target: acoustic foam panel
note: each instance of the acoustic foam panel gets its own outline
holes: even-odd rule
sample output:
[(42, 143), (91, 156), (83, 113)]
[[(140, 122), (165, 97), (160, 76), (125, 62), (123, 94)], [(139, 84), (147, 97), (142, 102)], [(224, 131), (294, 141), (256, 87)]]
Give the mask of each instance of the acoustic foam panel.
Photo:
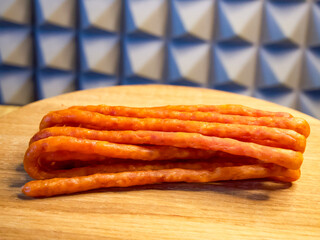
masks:
[(130, 0), (0, 0), (0, 104), (25, 104), (32, 101), (76, 90), (125, 84), (172, 84), (204, 87), (230, 91), (271, 101), (300, 110), (320, 119), (320, 1), (310, 0)]

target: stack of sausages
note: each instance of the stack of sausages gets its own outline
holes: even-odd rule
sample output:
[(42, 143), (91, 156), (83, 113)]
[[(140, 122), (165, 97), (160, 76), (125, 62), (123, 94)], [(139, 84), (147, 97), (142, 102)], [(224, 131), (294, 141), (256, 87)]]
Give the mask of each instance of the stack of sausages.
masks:
[(24, 194), (34, 197), (47, 197), (109, 187), (122, 187), (169, 182), (208, 182), (230, 180), (265, 178), (280, 181), (292, 182), (300, 178), (300, 167), (303, 161), (303, 155), (310, 130), (309, 124), (303, 119), (294, 117), (290, 113), (262, 111), (239, 105), (180, 105), (145, 108), (100, 105), (96, 106), (76, 106), (62, 110), (50, 112), (44, 116), (40, 124), (40, 131), (32, 137), (24, 159), (24, 166), (27, 173), (36, 180), (25, 184), (22, 189)]

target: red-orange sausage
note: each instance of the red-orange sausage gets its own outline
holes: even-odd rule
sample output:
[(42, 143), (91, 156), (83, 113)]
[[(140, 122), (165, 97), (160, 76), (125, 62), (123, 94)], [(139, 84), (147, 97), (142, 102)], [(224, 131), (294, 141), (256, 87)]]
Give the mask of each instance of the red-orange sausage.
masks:
[(245, 166), (222, 167), (218, 167), (213, 170), (201, 170), (179, 169), (169, 169), (142, 171), (130, 172), (98, 174), (87, 176), (68, 178), (57, 178), (45, 180), (31, 181), (23, 186), (22, 191), (25, 194), (32, 197), (48, 197), (56, 195), (76, 193), (94, 189), (112, 187), (124, 187), (169, 182), (197, 182), (202, 183), (215, 181), (228, 180), (250, 179), (255, 178), (281, 177), (283, 181), (293, 181), (299, 178), (300, 174), (299, 170), (290, 170), (276, 166), (269, 168), (262, 165), (243, 165)]
[(217, 112), (222, 114), (233, 115), (247, 116), (260, 117), (264, 117), (268, 116), (273, 117), (292, 117), (292, 115), (288, 113), (284, 112), (275, 112), (260, 110), (236, 104), (226, 104), (224, 105), (172, 105), (157, 107), (152, 107), (155, 109), (166, 109), (178, 111), (191, 112), (197, 111), (208, 112)]
[(169, 132), (187, 132), (200, 133), (204, 135), (221, 137), (224, 138), (232, 138), (243, 141), (255, 142), (260, 144), (265, 140), (271, 140), (279, 147), (285, 147), (303, 152), (306, 145), (306, 140), (304, 136), (294, 131), (286, 129), (272, 128), (261, 126), (256, 126), (233, 124), (212, 123), (204, 122), (179, 120), (177, 119), (137, 118), (121, 117), (107, 116), (99, 113), (84, 111), (73, 109), (52, 112), (46, 115), (42, 120), (39, 128), (42, 129), (58, 125), (67, 126), (80, 126), (93, 129), (102, 130), (147, 130)]
[[(158, 160), (181, 159), (207, 159), (217, 154), (215, 152), (189, 148), (185, 149), (169, 146), (142, 146), (112, 143), (105, 141), (99, 141), (62, 136), (50, 137), (35, 142), (30, 145), (25, 154), (24, 161), (24, 166), (25, 170), (32, 178), (39, 179), (51, 178), (60, 176), (61, 171), (69, 171), (68, 176), (76, 176), (76, 169), (70, 169), (50, 172), (40, 166), (40, 162), (42, 155), (46, 153), (52, 153), (65, 151), (77, 154), (93, 154), (109, 158), (129, 159), (149, 161)], [(66, 160), (57, 158), (56, 161), (61, 161)], [(94, 158), (90, 158), (87, 160), (95, 160)]]
[(199, 111), (189, 112), (184, 112), (173, 110), (166, 108), (138, 108), (119, 106), (93, 105), (88, 106), (74, 106), (70, 109), (75, 109), (95, 112), (107, 115), (116, 116), (120, 116), (142, 118), (162, 118), (186, 120), (198, 121), (211, 122), (235, 124), (252, 125), (264, 126), (280, 128), (293, 130), (307, 137), (310, 133), (310, 129), (309, 125), (305, 120), (301, 118), (285, 117), (267, 116), (269, 117), (256, 117), (250, 116), (230, 115), (222, 114), (215, 112), (203, 112)]
[(89, 140), (63, 136), (51, 137), (36, 141), (30, 145), (26, 153), (24, 161), (25, 169), (31, 177), (41, 179), (48, 178), (48, 173), (40, 169), (38, 160), (42, 153), (61, 151), (67, 151), (88, 154), (86, 153), (96, 154), (112, 158), (128, 158), (139, 160), (156, 160), (175, 159), (179, 158), (187, 159), (191, 156), (204, 154), (200, 152), (195, 153), (196, 149), (179, 149), (193, 147), (194, 148), (215, 151), (220, 151), (235, 155), (250, 157), (266, 162), (276, 164), (293, 169), (298, 169), (302, 163), (303, 158), (301, 153), (290, 150), (276, 148), (258, 145), (253, 143), (240, 142), (236, 140), (204, 136), (200, 135), (193, 141), (186, 137), (187, 133), (167, 133), (157, 136), (157, 139), (143, 135), (138, 138), (141, 142), (146, 141), (152, 143), (152, 141), (162, 142), (175, 147), (161, 146), (139, 146), (111, 143), (104, 141)]

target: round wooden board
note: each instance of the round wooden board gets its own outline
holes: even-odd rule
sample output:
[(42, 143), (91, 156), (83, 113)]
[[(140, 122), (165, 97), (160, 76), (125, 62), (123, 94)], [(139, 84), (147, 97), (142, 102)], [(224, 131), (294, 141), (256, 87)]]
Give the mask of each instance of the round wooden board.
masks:
[[(261, 100), (234, 94), (206, 89), (172, 86), (149, 85), (145, 86), (122, 86), (74, 92), (33, 103), (0, 118), (0, 239), (174, 239), (320, 239), (320, 160), (320, 152), (319, 139), (320, 121), (294, 110)], [(171, 104), (225, 104), (234, 103), (271, 111), (285, 111), (306, 119), (312, 127), (302, 168), (302, 177), (294, 184), (285, 184), (263, 181), (239, 181), (208, 184), (164, 184), (120, 189), (116, 188), (89, 192), (80, 194), (42, 199), (30, 199), (20, 193), (21, 186), (30, 180), (23, 168), (23, 158), (29, 139), (38, 129), (38, 125), (43, 115), (50, 111), (64, 108), (75, 105), (101, 104), (135, 106), (157, 106)]]

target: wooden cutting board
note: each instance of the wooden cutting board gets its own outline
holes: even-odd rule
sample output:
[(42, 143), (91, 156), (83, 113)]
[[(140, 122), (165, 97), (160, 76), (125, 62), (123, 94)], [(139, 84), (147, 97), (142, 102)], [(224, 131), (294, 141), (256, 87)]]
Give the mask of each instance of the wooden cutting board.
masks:
[[(122, 86), (75, 92), (33, 103), (0, 118), (0, 239), (172, 239), (320, 239), (320, 121), (297, 111), (264, 101), (239, 95), (206, 89), (170, 86), (148, 85), (150, 86)], [(272, 111), (287, 111), (297, 116), (305, 118), (311, 124), (311, 134), (309, 138), (300, 180), (292, 184), (284, 184), (262, 181), (242, 181), (207, 184), (166, 184), (94, 191), (88, 193), (42, 199), (30, 199), (20, 193), (21, 186), (30, 180), (23, 168), (23, 158), (29, 139), (37, 130), (42, 116), (49, 111), (65, 108), (74, 105), (102, 104), (136, 106), (155, 106), (171, 104), (225, 104), (234, 103)]]

